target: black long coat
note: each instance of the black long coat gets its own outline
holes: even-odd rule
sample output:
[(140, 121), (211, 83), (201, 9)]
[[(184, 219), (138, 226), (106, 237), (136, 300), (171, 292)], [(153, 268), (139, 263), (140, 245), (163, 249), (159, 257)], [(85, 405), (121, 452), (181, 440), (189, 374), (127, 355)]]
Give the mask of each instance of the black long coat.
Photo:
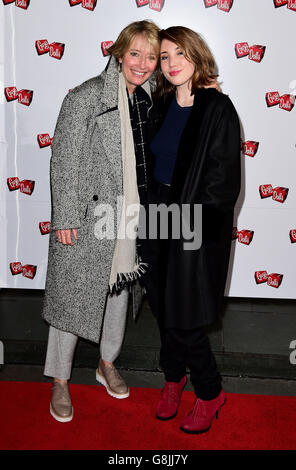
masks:
[[(168, 240), (165, 281), (162, 293), (164, 302), (161, 314), (164, 327), (189, 329), (213, 323), (217, 320), (221, 311), (228, 269), (233, 222), (233, 210), (240, 191), (240, 126), (236, 111), (229, 97), (213, 89), (199, 89), (196, 93), (192, 110), (182, 135), (172, 180), (169, 203), (184, 204), (202, 204), (202, 246), (197, 250), (184, 250), (184, 238)], [(171, 100), (165, 104), (163, 110), (167, 109)]]

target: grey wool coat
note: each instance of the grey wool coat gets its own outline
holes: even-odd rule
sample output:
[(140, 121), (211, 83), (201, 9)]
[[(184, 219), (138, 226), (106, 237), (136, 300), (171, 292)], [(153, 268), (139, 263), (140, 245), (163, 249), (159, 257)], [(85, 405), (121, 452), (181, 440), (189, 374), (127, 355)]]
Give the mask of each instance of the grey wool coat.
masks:
[[(50, 325), (94, 342), (99, 342), (102, 323), (117, 232), (114, 239), (97, 239), (94, 230), (98, 218), (95, 214), (95, 209), (98, 204), (108, 204), (113, 208), (115, 231), (117, 224), (117, 197), (122, 195), (123, 176), (122, 171), (121, 138), (120, 116), (118, 108), (118, 71), (116, 59), (112, 56), (108, 65), (101, 75), (90, 79), (68, 93), (63, 102), (58, 119), (53, 139), (51, 167), (52, 214), (47, 276), (42, 316)], [(55, 230), (77, 228), (78, 238), (73, 247), (56, 242)], [(139, 306), (141, 295), (138, 290), (134, 298), (138, 300), (135, 307)]]

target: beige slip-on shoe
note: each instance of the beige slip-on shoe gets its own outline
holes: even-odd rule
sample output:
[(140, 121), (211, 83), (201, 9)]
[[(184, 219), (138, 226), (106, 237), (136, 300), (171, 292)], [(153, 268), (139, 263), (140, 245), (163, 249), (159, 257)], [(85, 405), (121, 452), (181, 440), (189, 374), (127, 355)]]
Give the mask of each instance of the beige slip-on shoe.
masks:
[(129, 389), (127, 385), (113, 364), (106, 366), (100, 361), (98, 369), (96, 371), (96, 380), (100, 383), (106, 387), (108, 394), (115, 398), (121, 399), (129, 397)]
[(62, 422), (68, 422), (72, 420), (74, 411), (72, 406), (71, 397), (69, 391), (68, 384), (61, 384), (55, 381), (52, 388), (52, 395), (50, 405), (50, 413), (57, 421)]

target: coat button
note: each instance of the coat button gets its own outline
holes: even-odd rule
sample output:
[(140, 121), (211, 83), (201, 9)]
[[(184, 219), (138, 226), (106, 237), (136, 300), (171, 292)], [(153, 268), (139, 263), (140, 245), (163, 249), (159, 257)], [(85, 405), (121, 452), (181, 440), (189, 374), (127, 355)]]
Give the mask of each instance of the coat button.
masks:
[(97, 201), (98, 199), (98, 195), (94, 195), (93, 198), (94, 201)]

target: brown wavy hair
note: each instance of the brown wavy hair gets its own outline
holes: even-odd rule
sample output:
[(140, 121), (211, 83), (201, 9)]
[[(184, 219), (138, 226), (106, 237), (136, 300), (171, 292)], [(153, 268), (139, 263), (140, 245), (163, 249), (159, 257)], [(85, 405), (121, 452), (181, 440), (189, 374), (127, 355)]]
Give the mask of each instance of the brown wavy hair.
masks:
[[(180, 26), (173, 26), (161, 31), (160, 29), (159, 36), (160, 41), (166, 39), (174, 43), (183, 51), (185, 58), (191, 62), (196, 67), (192, 79), (192, 95), (199, 88), (210, 85), (212, 81), (218, 77), (216, 70), (216, 66), (214, 58), (209, 48), (206, 43), (198, 33), (186, 27)], [(176, 87), (169, 82), (164, 76), (161, 71), (159, 58), (158, 65), (155, 74), (157, 86), (154, 95), (156, 99), (167, 96), (169, 94), (175, 93)]]

